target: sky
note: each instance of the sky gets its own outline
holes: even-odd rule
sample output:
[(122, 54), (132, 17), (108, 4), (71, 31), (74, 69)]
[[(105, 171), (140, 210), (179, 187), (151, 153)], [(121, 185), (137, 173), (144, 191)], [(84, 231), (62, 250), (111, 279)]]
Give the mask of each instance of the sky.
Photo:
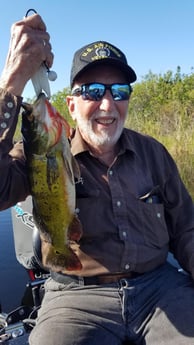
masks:
[[(52, 69), (56, 71), (58, 76), (56, 81), (50, 83), (51, 91), (52, 94), (63, 90), (63, 88), (69, 86), (69, 78), (72, 60), (74, 52), (81, 47), (97, 40), (104, 40), (109, 42), (121, 49), (125, 54), (130, 65), (135, 69), (139, 83), (149, 71), (158, 74), (163, 74), (170, 70), (176, 72), (177, 65), (181, 67), (181, 72), (185, 74), (189, 74), (193, 73), (194, 59), (194, 0), (99, 0), (95, 1), (87, 0), (71, 0), (67, 1), (59, 0), (14, 0), (1, 2), (0, 21), (0, 30), (1, 34), (0, 43), (0, 71), (2, 71), (8, 50), (10, 35), (10, 28), (13, 23), (22, 19), (25, 15), (28, 9), (33, 8), (41, 15), (46, 25), (51, 38), (52, 47), (55, 57)], [(23, 96), (27, 98), (32, 98), (35, 94), (31, 82), (29, 82), (24, 91)]]

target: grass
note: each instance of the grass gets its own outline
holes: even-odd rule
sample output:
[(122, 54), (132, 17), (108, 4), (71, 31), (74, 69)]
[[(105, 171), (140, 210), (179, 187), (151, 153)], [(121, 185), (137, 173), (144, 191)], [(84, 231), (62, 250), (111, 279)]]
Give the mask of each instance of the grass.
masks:
[(174, 159), (178, 167), (181, 177), (193, 200), (194, 200), (194, 132), (192, 122), (184, 116), (174, 116), (174, 119), (165, 117), (167, 116), (159, 117), (158, 121), (151, 118), (138, 119), (133, 117), (130, 113), (125, 126), (146, 134), (150, 135), (155, 138), (163, 144), (168, 150)]

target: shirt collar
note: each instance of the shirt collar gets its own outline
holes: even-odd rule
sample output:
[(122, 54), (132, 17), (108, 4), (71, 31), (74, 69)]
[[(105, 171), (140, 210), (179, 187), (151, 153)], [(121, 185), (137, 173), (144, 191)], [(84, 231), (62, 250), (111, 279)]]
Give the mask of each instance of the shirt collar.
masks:
[(89, 151), (89, 149), (87, 143), (83, 140), (79, 130), (76, 126), (76, 130), (75, 128), (73, 135), (71, 139), (71, 151), (74, 156), (85, 151)]

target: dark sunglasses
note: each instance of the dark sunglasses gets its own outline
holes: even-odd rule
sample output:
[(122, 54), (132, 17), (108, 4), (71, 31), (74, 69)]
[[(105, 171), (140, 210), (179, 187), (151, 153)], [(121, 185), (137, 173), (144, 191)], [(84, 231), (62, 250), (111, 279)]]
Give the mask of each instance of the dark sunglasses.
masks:
[(132, 88), (130, 84), (122, 84), (120, 83), (110, 84), (94, 83), (90, 83), (88, 84), (84, 84), (77, 88), (73, 90), (72, 91), (72, 95), (77, 96), (83, 95), (82, 96), (83, 100), (99, 101), (103, 98), (106, 92), (106, 90), (110, 90), (112, 96), (114, 101), (118, 101), (129, 100), (130, 95), (132, 91)]

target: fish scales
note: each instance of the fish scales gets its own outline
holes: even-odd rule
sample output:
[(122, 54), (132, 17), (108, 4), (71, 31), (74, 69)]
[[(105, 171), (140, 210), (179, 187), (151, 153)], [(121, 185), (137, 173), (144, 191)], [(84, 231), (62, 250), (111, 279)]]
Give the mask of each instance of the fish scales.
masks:
[(33, 202), (33, 214), (34, 220), (39, 231), (42, 242), (42, 258), (44, 266), (55, 271), (63, 271), (80, 270), (82, 266), (78, 258), (69, 245), (74, 241), (78, 242), (82, 234), (81, 224), (78, 218), (75, 214), (75, 187), (74, 174), (79, 178), (79, 169), (75, 160), (71, 153), (67, 137), (69, 128), (67, 123), (51, 105), (43, 93), (41, 94), (33, 106), (27, 104), (23, 104), (25, 111), (23, 115), (22, 126), (22, 131), (24, 138), (24, 142), (28, 171), (29, 180)]

